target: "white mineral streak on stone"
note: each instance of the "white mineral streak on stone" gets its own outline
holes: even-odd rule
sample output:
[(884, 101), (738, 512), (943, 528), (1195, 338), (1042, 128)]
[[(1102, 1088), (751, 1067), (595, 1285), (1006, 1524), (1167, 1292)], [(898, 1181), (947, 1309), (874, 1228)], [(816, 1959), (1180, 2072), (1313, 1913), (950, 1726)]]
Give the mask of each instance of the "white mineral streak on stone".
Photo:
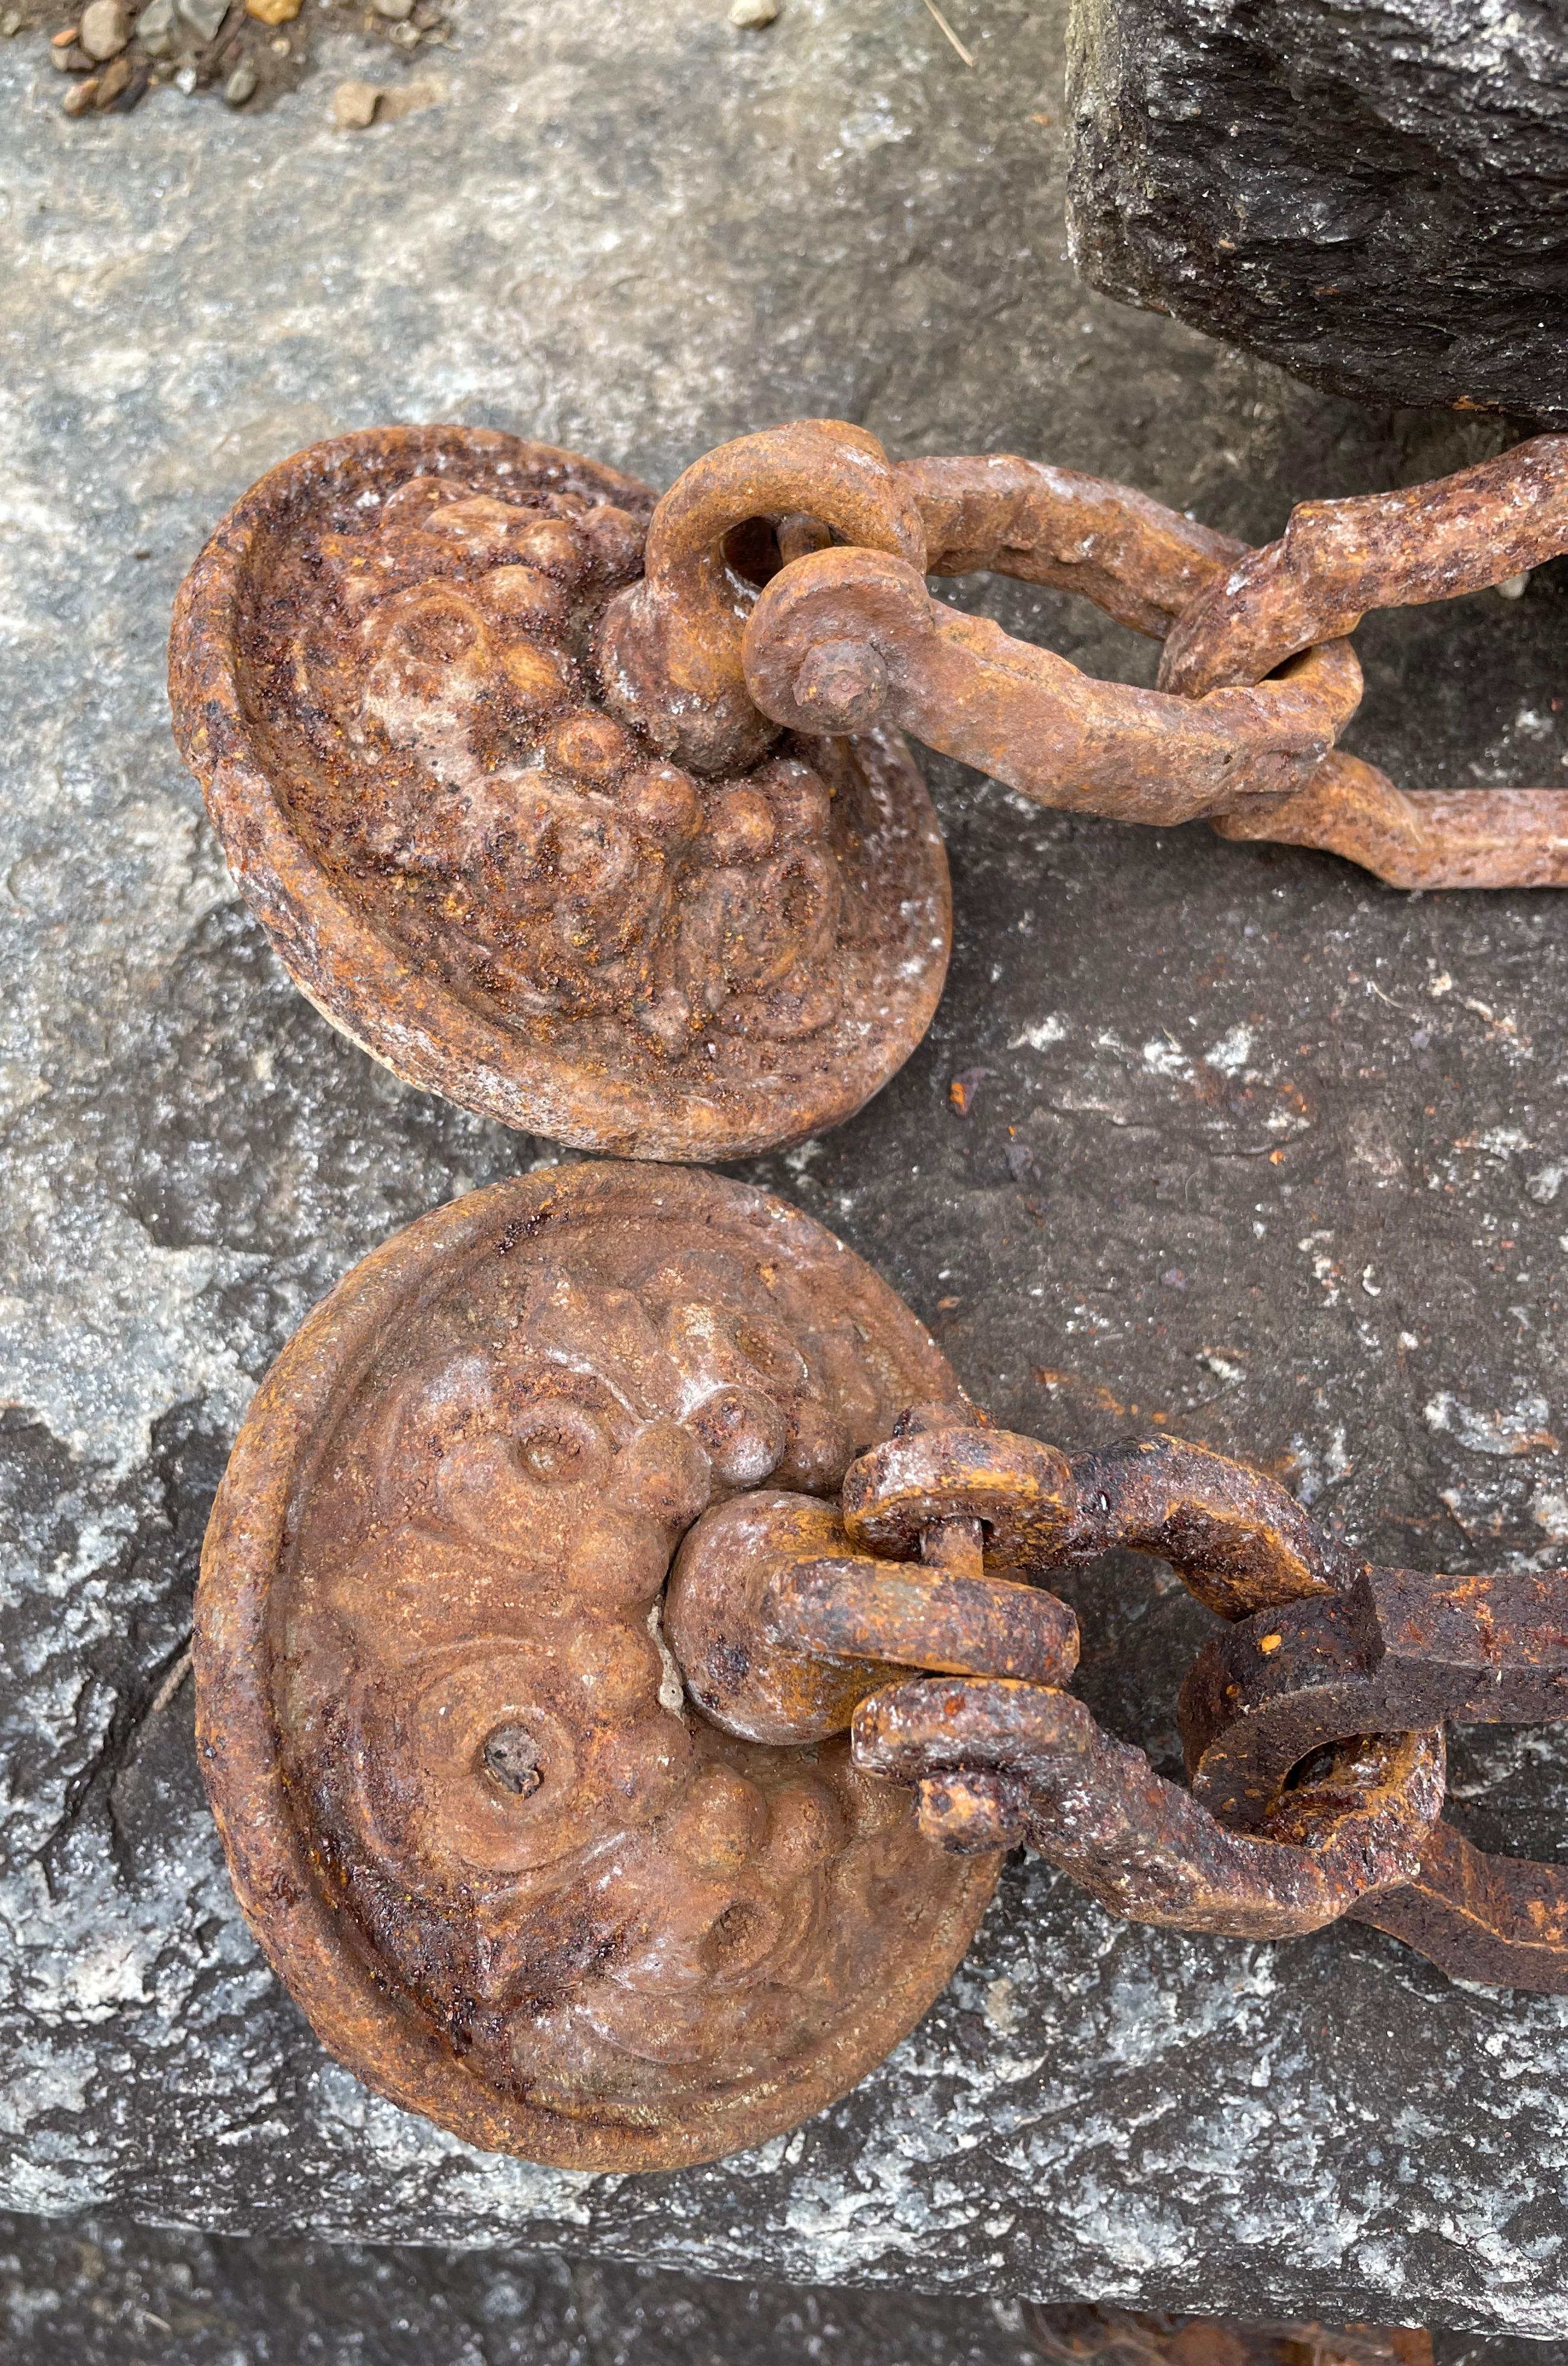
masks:
[(1152, 1039), (1144, 1045), (1142, 1053), (1143, 1065), (1151, 1075), (1189, 1081), (1191, 1076), (1191, 1065), (1188, 1056), (1172, 1039), (1162, 1036)]
[(1568, 1542), (1568, 1494), (1561, 1489), (1542, 1485), (1535, 1490), (1529, 1504), (1530, 1515), (1553, 1543)]
[[(434, 2171), (453, 2206), (496, 2223), (520, 2224), (537, 2217), (584, 2227), (592, 2223), (586, 2197), (602, 2180), (582, 2172), (552, 2169), (479, 2150), (372, 2092), (338, 2064), (324, 2060), (314, 2082), (323, 2123), (350, 2130), (374, 2151), (378, 2177), (385, 2180), (380, 2207), (389, 2212), (415, 2202)], [(354, 2214), (342, 2221), (339, 2231), (346, 2236), (356, 2231), (358, 2197)]]
[(28, 1237), (29, 1217), (50, 1225), (55, 1269), (40, 1289), (6, 1254), (6, 1296), (0, 1302), (0, 1352), (12, 1403), (40, 1419), (71, 1449), (121, 1477), (150, 1450), (152, 1423), (175, 1403), (204, 1397), (220, 1417), (237, 1423), (252, 1390), (231, 1350), (216, 1336), (214, 1294), (262, 1265), (263, 1259), (204, 1249), (154, 1248), (136, 1222), (114, 1206), (59, 1207), (46, 1190), (28, 1204), (5, 1208), (6, 1250)]
[(44, 2112), (82, 2112), (97, 2067), (94, 2056), (88, 2050), (60, 2047), (48, 2058), (18, 2070), (0, 2094), (0, 2131), (11, 2135), (23, 2134), (36, 2116)]
[(1511, 1407), (1486, 1410), (1472, 1407), (1449, 1390), (1437, 1393), (1423, 1408), (1423, 1416), (1430, 1429), (1450, 1433), (1472, 1452), (1498, 1458), (1518, 1458), (1542, 1447), (1553, 1448), (1557, 1443), (1549, 1432), (1550, 1410), (1546, 1398), (1533, 1391), (1523, 1396)]
[(1067, 1031), (1066, 1021), (1060, 1014), (1051, 1013), (1040, 1021), (1026, 1027), (1010, 1042), (1009, 1049), (1027, 1048), (1043, 1050), (1064, 1039)]
[(1244, 1069), (1250, 1055), (1254, 1041), (1254, 1031), (1247, 1024), (1236, 1024), (1205, 1054), (1206, 1063), (1225, 1076), (1235, 1076)]
[(992, 1981), (983, 1992), (983, 2009), (987, 2021), (1001, 2036), (1010, 2037), (1016, 2034), (1021, 2018), (1014, 1982), (1003, 1976)]

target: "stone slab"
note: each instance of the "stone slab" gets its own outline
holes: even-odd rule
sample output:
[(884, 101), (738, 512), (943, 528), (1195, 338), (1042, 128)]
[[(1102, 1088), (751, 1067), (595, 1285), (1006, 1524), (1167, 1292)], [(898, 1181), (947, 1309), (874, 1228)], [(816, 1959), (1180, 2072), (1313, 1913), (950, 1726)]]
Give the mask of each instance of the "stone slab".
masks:
[[(0, 2221), (0, 2333), (7, 2366), (1041, 2366), (1018, 2304), (875, 2291), (756, 2285), (552, 2256), (282, 2240), (238, 2240), (173, 2230), (17, 2217)], [(1485, 2366), (1554, 2366), (1554, 2361), (1490, 2356)]]
[[(355, 139), (330, 130), (326, 73), (254, 121), (166, 96), (128, 118), (67, 124), (36, 51), (0, 48), (1, 629), (5, 633), (3, 1344), (8, 1537), (0, 1625), (6, 1786), (0, 1807), (0, 2194), (12, 2207), (323, 2238), (530, 2247), (727, 2275), (1122, 2300), (1190, 2309), (1563, 2331), (1568, 2002), (1463, 1989), (1369, 1930), (1251, 1947), (1119, 1926), (1038, 1865), (1015, 1865), (963, 1977), (894, 2059), (838, 2109), (762, 2152), (680, 2177), (576, 2180), (478, 2155), (378, 2102), (324, 2059), (238, 1921), (200, 1794), (178, 1663), (208, 1497), (254, 1380), (313, 1298), (387, 1232), (441, 1198), (554, 1153), (404, 1091), (328, 1030), (288, 987), (233, 894), (167, 735), (161, 666), (173, 590), (211, 522), (271, 459), (339, 427), (452, 415), (573, 444), (659, 481), (721, 436), (803, 411), (862, 419), (899, 453), (1015, 448), (1126, 479), (1253, 540), (1279, 530), (1292, 498), (1407, 482), (1496, 448), (1488, 423), (1359, 411), (1078, 286), (1063, 258), (1062, 7), (953, 6), (977, 63), (965, 70), (915, 0), (864, 11), (791, 0), (769, 34), (741, 40), (713, 4), (501, 0), (446, 58), (445, 100)], [(1325, 857), (1056, 817), (940, 763), (931, 767), (956, 874), (958, 954), (927, 1046), (852, 1127), (750, 1170), (840, 1231), (908, 1295), (998, 1415), (1074, 1447), (1157, 1421), (1269, 1464), (1380, 1556), (1452, 1569), (1553, 1557), (1568, 1537), (1561, 1247), (1568, 1224), (1568, 906), (1548, 894), (1406, 898)], [(1564, 582), (1550, 568), (1514, 603), (1490, 595), (1368, 626), (1369, 699), (1353, 743), (1407, 783), (1565, 778)], [(1162, 1571), (1130, 1561), (1080, 1579), (1089, 1696), (1169, 1767), (1175, 1681), (1204, 1623)], [(1479, 1836), (1550, 1848), (1566, 1793), (1553, 1738), (1479, 1736), (1460, 1761), (1457, 1808)], [(1150, 679), (1153, 650), (1063, 599), (977, 584), (957, 594), (1091, 668)], [(954, 1113), (949, 1079), (980, 1070), (968, 1117)]]

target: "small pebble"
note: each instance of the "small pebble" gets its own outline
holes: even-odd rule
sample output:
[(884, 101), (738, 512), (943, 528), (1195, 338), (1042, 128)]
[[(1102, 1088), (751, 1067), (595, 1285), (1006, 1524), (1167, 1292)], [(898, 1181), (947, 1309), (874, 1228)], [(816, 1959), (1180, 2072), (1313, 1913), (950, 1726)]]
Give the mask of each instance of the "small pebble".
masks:
[(243, 59), (231, 72), (223, 84), (222, 96), (231, 108), (242, 107), (254, 95), (259, 78), (255, 65), (250, 59)]
[(130, 31), (130, 18), (122, 0), (91, 0), (82, 15), (78, 38), (82, 47), (93, 61), (102, 62), (118, 56), (129, 42)]
[(228, 0), (178, 0), (178, 14), (204, 43), (209, 43), (215, 39), (228, 12)]
[(0, 15), (0, 38), (8, 39), (15, 37), (23, 28), (27, 20), (17, 10), (11, 10)]
[(401, 22), (392, 26), (389, 36), (392, 41), (400, 48), (411, 49), (417, 47), (421, 39), (420, 29), (411, 22)]
[(50, 52), (51, 65), (59, 72), (82, 72), (87, 70), (91, 62), (83, 51), (73, 41), (62, 44), (57, 41), (51, 44)]
[(196, 94), (198, 82), (197, 71), (193, 66), (182, 66), (175, 76), (175, 86), (186, 96)]
[(1517, 600), (1523, 597), (1528, 588), (1530, 578), (1530, 570), (1526, 570), (1502, 581), (1495, 587), (1499, 596), (1511, 600)]
[(294, 21), (300, 12), (302, 0), (245, 0), (246, 14), (270, 28)]
[(62, 107), (67, 116), (74, 118), (92, 111), (97, 94), (97, 81), (94, 78), (75, 83), (64, 95)]
[(374, 121), (382, 96), (378, 88), (361, 80), (350, 79), (338, 84), (333, 96), (332, 109), (333, 124), (341, 130), (367, 129)]
[(128, 88), (132, 77), (132, 65), (125, 56), (117, 56), (97, 78), (94, 104), (96, 111), (105, 111)]
[(174, 0), (150, 0), (136, 20), (136, 34), (147, 54), (157, 59), (165, 59), (173, 53), (175, 25)]
[(372, 6), (376, 14), (385, 19), (394, 22), (401, 22), (410, 17), (413, 12), (414, 0), (372, 0)]
[(739, 29), (759, 29), (772, 24), (779, 15), (778, 0), (733, 0), (728, 14), (728, 22)]
[(381, 94), (376, 119), (378, 124), (399, 120), (422, 109), (441, 103), (447, 95), (446, 84), (433, 79), (412, 79)]

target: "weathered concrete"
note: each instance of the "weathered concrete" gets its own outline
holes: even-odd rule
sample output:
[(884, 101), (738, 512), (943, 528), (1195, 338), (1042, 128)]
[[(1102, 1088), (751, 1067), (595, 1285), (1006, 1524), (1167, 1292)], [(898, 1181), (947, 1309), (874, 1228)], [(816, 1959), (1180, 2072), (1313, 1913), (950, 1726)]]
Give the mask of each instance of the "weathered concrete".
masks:
[[(660, 481), (718, 437), (801, 411), (861, 418), (899, 452), (1011, 446), (1120, 475), (1254, 539), (1278, 529), (1292, 498), (1404, 481), (1495, 448), (1488, 426), (1361, 413), (1077, 287), (1061, 257), (1061, 8), (953, 6), (978, 61), (967, 74), (916, 0), (864, 10), (793, 0), (769, 34), (741, 39), (710, 0), (649, 7), (515, 0), (448, 59), (446, 103), (352, 141), (325, 128), (329, 74), (257, 121), (164, 97), (130, 118), (66, 124), (35, 50), (0, 49), (5, 444), (6, 853), (5, 1390), (14, 1538), (6, 1589), (0, 2112), (12, 2204), (337, 2236), (525, 2244), (773, 2278), (869, 2279), (1267, 2313), (1565, 2330), (1568, 2002), (1465, 1990), (1370, 1931), (1270, 1949), (1121, 1928), (1038, 1867), (1016, 1865), (964, 1977), (915, 2037), (853, 2099), (765, 2152), (678, 2178), (581, 2181), (479, 2156), (376, 2101), (323, 2059), (237, 1921), (197, 1786), (177, 1663), (207, 1495), (253, 1381), (313, 1296), (389, 1229), (437, 1199), (548, 1152), (406, 1093), (322, 1026), (283, 980), (231, 891), (167, 736), (160, 666), (174, 585), (209, 523), (267, 461), (337, 426), (453, 414), (570, 442)], [(1156, 1419), (1281, 1469), (1382, 1556), (1453, 1569), (1562, 1552), (1568, 1531), (1560, 1239), (1568, 1224), (1568, 904), (1546, 895), (1409, 900), (1325, 858), (1071, 820), (936, 766), (957, 882), (958, 959), (929, 1044), (853, 1126), (754, 1172), (846, 1234), (936, 1325), (969, 1385), (1005, 1420), (1076, 1445)], [(1362, 636), (1372, 687), (1353, 742), (1407, 783), (1564, 779), (1563, 586), (1551, 569), (1525, 594), (1379, 621)], [(1089, 1694), (1169, 1766), (1175, 1678), (1203, 1622), (1160, 1572), (1133, 1563), (1081, 1581)], [(1483, 1738), (1460, 1767), (1461, 1809), (1517, 1846), (1551, 1846), (1568, 1763), (1551, 1737)], [(1061, 600), (972, 586), (994, 613), (1092, 666), (1149, 671), (1152, 651)], [(984, 1070), (962, 1121), (947, 1081)]]

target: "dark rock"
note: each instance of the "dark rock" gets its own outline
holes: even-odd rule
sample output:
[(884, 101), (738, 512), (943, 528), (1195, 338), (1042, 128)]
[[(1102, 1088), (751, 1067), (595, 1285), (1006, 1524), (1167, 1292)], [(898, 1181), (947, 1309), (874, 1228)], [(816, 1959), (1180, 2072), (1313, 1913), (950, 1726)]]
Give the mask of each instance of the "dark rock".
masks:
[(1568, 17), (1556, 0), (1483, 7), (1467, 0), (1073, 0), (1068, 91), (1074, 137), (1068, 212), (1073, 259), (1093, 285), (1279, 362), (1315, 386), (1363, 399), (1497, 409), (1559, 424), (1568, 415)]
[[(1387, 2338), (1358, 2327), (1340, 2350), (1325, 2327), (1280, 2328), (1130, 2315), (1117, 2310), (809, 2286), (792, 2288), (514, 2252), (229, 2238), (91, 2220), (64, 2223), (0, 2215), (0, 2349), (7, 2366), (1339, 2366), (1387, 2353)], [(1438, 2333), (1434, 2366), (1562, 2366), (1562, 2346)], [(1399, 2346), (1408, 2359), (1422, 2355), (1418, 2339)]]

